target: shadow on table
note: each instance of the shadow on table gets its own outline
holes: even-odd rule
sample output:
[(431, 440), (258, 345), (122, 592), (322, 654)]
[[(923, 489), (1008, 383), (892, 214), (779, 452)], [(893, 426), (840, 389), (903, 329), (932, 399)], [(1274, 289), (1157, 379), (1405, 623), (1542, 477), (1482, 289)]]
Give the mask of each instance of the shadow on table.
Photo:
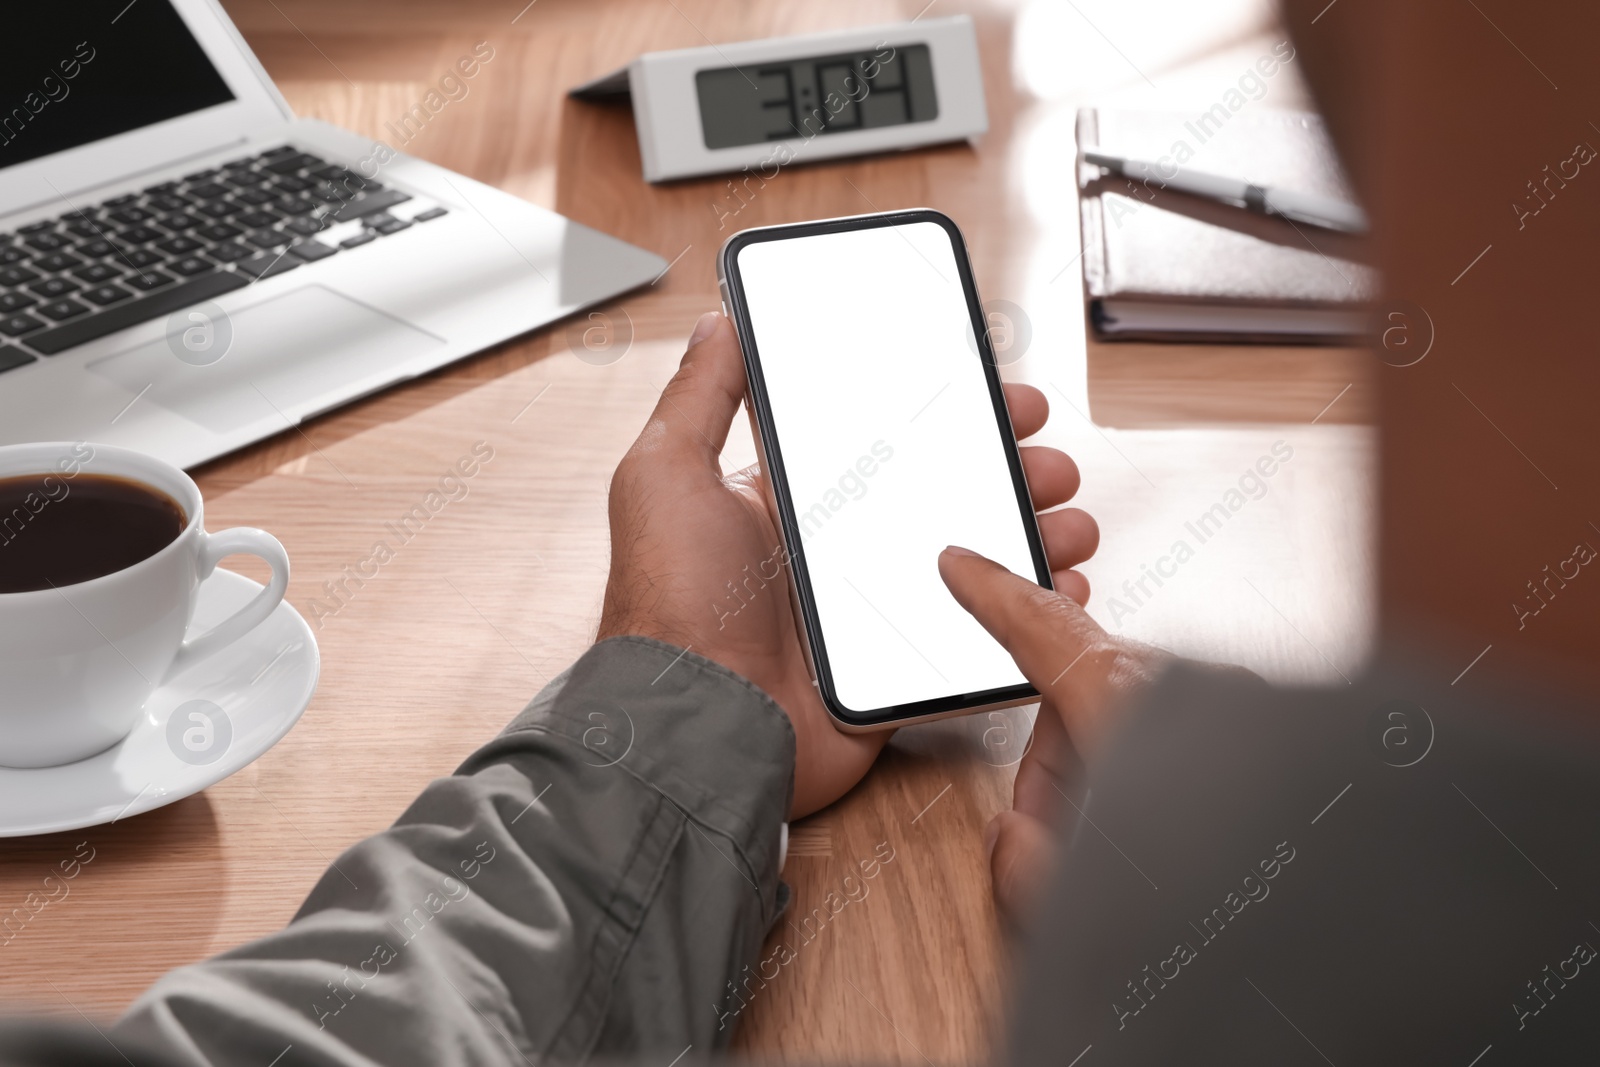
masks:
[[(65, 1009), (62, 999), (89, 1014), (106, 1014), (110, 1006), (77, 992), (105, 979), (100, 970), (109, 946), (139, 945), (138, 953), (121, 953), (119, 959), (137, 959), (145, 985), (170, 968), (207, 954), (217, 930), (226, 889), (224, 873), (213, 865), (221, 850), (216, 815), (204, 792), (142, 815), (100, 826), (11, 840), (0, 853), (0, 947), (6, 954), (0, 994), (13, 1011), (30, 1004), (52, 1010)], [(175, 896), (185, 899), (181, 922), (176, 927), (154, 927), (146, 921), (155, 909), (147, 906)]]

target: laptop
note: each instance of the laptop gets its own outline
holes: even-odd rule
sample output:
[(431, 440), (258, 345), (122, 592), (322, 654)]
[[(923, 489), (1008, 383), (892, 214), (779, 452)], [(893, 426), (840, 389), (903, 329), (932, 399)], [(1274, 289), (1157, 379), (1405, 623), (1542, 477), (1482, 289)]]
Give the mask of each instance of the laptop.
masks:
[[(488, 186), (324, 122), (296, 117), (215, 0), (85, 0), (71, 4), (28, 4), (8, 13), (0, 76), (0, 444), (42, 440), (88, 440), (135, 447), (181, 466), (195, 465), (653, 280), (667, 267), (666, 260)], [(434, 112), (421, 100), (385, 127), (415, 131), (428, 122), (471, 121)], [(482, 54), (464, 55), (452, 72), (463, 85), (481, 71)]]

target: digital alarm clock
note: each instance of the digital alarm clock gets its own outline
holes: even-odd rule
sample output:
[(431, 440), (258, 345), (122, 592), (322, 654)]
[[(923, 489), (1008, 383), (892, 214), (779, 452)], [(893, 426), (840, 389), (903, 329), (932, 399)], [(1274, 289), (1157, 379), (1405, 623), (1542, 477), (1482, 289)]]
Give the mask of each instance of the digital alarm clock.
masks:
[(570, 90), (579, 99), (631, 96), (645, 179), (651, 182), (845, 156), (914, 148), (978, 137), (988, 126), (976, 36), (970, 16), (961, 16), (644, 54), (621, 70)]

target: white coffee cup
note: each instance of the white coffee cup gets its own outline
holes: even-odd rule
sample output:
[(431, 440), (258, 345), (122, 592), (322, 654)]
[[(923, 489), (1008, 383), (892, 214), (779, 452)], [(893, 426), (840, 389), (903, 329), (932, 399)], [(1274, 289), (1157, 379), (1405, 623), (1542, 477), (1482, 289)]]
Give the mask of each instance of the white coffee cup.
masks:
[[(72, 480), (83, 474), (121, 477), (162, 492), (180, 505), (187, 521), (178, 537), (155, 554), (121, 570), (75, 584), (23, 592), (0, 593), (0, 767), (43, 767), (72, 762), (104, 751), (129, 734), (153, 690), (238, 639), (268, 618), (285, 596), (290, 564), (280, 541), (260, 529), (239, 527), (212, 534), (203, 529), (203, 502), (197, 485), (181, 470), (135, 450), (99, 444), (61, 442), (0, 446), (0, 478), (47, 473), (70, 494)], [(238, 612), (202, 635), (188, 636), (199, 587), (223, 558), (240, 552), (262, 557), (272, 568), (272, 582)], [(24, 536), (28, 516), (0, 516), (9, 536)]]

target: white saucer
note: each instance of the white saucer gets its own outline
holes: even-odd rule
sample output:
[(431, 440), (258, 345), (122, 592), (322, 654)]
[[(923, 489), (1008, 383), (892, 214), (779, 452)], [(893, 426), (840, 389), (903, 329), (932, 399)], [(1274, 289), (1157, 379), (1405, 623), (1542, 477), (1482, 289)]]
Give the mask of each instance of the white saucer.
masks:
[[(0, 837), (25, 836), (81, 828), (115, 821), (158, 808), (198, 792), (235, 773), (266, 752), (292, 728), (310, 702), (320, 672), (320, 654), (308, 624), (286, 600), (258, 628), (153, 693), (129, 736), (112, 748), (76, 763), (37, 769), (0, 768)], [(234, 613), (263, 587), (242, 575), (218, 569), (200, 588), (193, 626), (199, 633)], [(192, 744), (184, 748), (184, 726), (206, 721), (189, 717), (198, 708), (211, 720), (208, 749), (205, 732), (189, 734)], [(169, 745), (169, 719), (180, 706), (189, 708), (174, 729), (176, 740)]]

